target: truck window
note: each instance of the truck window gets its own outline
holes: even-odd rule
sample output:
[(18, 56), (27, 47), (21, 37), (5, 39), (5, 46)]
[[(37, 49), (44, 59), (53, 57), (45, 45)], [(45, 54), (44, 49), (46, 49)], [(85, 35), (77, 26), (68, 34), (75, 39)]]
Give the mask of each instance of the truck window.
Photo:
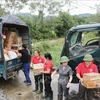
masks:
[(71, 37), (70, 43), (72, 47), (77, 41), (77, 38), (79, 33), (77, 32), (75, 33), (73, 33), (73, 35)]
[[(98, 31), (92, 31), (90, 32), (83, 32), (82, 35), (82, 46), (88, 45), (96, 42), (97, 41), (98, 41), (99, 36), (98, 35)], [(96, 45), (96, 44), (95, 43), (95, 45)]]

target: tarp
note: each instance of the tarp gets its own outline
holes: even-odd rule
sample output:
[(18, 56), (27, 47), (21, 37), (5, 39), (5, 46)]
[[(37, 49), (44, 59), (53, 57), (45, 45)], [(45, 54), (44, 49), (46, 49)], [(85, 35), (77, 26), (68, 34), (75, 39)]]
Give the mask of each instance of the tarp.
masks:
[(18, 17), (14, 15), (6, 15), (0, 18), (1, 19), (2, 19), (3, 24), (12, 24), (24, 26), (28, 27), (28, 25), (22, 20)]

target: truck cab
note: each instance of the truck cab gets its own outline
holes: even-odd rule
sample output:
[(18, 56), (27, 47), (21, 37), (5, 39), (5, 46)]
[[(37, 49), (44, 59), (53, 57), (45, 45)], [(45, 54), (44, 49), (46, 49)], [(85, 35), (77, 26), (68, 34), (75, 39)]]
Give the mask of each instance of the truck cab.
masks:
[(69, 64), (73, 70), (74, 72), (76, 69), (78, 64), (83, 61), (83, 59), (84, 55), (88, 53), (92, 55), (94, 59), (94, 63), (96, 63), (98, 67), (100, 73), (100, 23), (90, 23), (92, 24), (79, 25), (75, 27), (72, 27), (67, 34), (65, 38), (65, 42), (62, 50), (61, 56), (65, 56), (64, 55), (68, 57), (70, 59)]
[[(7, 15), (3, 17), (1, 17), (0, 26), (0, 77), (2, 77), (6, 80), (10, 78), (11, 78), (16, 75), (19, 70), (22, 69), (22, 63), (20, 58), (21, 57), (16, 54), (17, 55), (18, 56), (14, 57), (13, 53), (15, 54), (13, 51), (13, 50), (17, 50), (20, 45), (20, 48), (22, 44), (26, 44), (28, 48), (30, 51), (31, 53), (31, 37), (29, 32), (29, 28), (27, 24), (22, 20), (16, 16), (12, 15)], [(10, 51), (10, 55), (11, 57), (8, 56), (8, 54)], [(19, 39), (19, 44), (18, 41), (18, 37)]]

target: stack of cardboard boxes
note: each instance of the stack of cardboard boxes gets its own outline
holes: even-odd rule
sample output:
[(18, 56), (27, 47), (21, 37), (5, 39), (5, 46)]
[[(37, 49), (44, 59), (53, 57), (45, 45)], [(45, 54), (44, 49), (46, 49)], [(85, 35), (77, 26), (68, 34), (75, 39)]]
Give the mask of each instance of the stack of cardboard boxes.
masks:
[(18, 45), (21, 44), (22, 44), (22, 37), (19, 37), (15, 31), (17, 30), (13, 31), (9, 31), (7, 28), (5, 31), (4, 29), (6, 39), (5, 37), (4, 41), (4, 49), (5, 47), (4, 52), (4, 56), (6, 61), (12, 59), (13, 59), (17, 57), (17, 53), (16, 53), (11, 49), (17, 50), (18, 48), (22, 46), (23, 45)]
[(7, 48), (11, 49), (12, 45), (17, 43), (17, 36), (16, 32), (10, 32), (6, 34), (5, 44), (6, 48)]
[(86, 73), (88, 74), (84, 74), (83, 79), (84, 86), (87, 88), (100, 88), (100, 73)]

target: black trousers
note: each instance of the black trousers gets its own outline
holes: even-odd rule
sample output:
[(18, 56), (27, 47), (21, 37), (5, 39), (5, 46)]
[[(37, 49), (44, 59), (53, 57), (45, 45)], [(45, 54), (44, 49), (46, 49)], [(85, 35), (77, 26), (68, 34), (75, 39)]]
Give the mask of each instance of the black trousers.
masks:
[(36, 75), (34, 76), (35, 80), (35, 85), (36, 89), (40, 90), (41, 92), (43, 90), (42, 77), (42, 75)]
[(93, 89), (88, 89), (85, 87), (80, 83), (79, 84), (79, 100), (86, 100), (87, 97), (87, 100), (93, 100)]
[(47, 92), (47, 93), (52, 95), (51, 82), (51, 74), (44, 74), (44, 78), (45, 86), (44, 84), (45, 88), (45, 92)]
[(69, 88), (66, 87), (66, 84), (62, 84), (58, 82), (58, 100), (63, 100), (63, 92), (64, 94), (65, 100), (69, 100), (69, 92), (68, 94)]

